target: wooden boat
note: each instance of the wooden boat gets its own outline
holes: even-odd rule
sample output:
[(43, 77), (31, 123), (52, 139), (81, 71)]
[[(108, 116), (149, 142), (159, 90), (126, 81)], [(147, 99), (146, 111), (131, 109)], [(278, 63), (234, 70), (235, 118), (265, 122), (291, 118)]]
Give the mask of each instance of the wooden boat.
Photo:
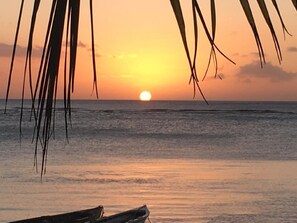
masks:
[(145, 223), (145, 222), (149, 215), (149, 211), (146, 205), (144, 205), (144, 206), (123, 212), (113, 215), (101, 218), (96, 220), (95, 222), (98, 223)]
[(12, 222), (13, 223), (92, 223), (103, 216), (103, 208), (102, 206), (98, 206), (98, 207), (90, 209), (83, 210), (72, 212), (61, 214), (49, 216), (45, 216), (34, 218)]

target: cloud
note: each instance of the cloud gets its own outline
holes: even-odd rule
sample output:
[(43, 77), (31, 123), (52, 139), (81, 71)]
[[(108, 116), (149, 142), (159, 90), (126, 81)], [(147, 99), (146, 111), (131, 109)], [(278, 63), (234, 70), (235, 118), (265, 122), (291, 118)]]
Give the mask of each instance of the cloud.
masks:
[(236, 75), (240, 80), (249, 83), (253, 78), (264, 79), (268, 80), (272, 82), (284, 82), (292, 80), (296, 78), (297, 77), (297, 73), (289, 72), (288, 72), (277, 66), (275, 66), (270, 63), (265, 64), (263, 68), (261, 68), (258, 62), (254, 62), (241, 67), (240, 67), (238, 72)]
[[(80, 41), (77, 43), (77, 47), (80, 48), (87, 48), (87, 44), (86, 44), (81, 41)], [(62, 43), (63, 47), (67, 46), (66, 45), (66, 41), (65, 41)], [(69, 40), (67, 44), (68, 46), (68, 48), (70, 44)]]
[(222, 80), (226, 78), (225, 74), (220, 72), (221, 73), (219, 73), (216, 75), (207, 75), (205, 80), (209, 81), (216, 80)]
[[(95, 48), (95, 57), (102, 57), (102, 55), (100, 53), (99, 54)], [(92, 55), (92, 49), (90, 49), (92, 48), (88, 49), (88, 53), (89, 51)]]
[[(237, 58), (235, 57), (248, 58), (259, 59), (259, 52), (257, 51), (253, 51), (255, 52), (244, 53), (246, 54), (233, 53), (231, 58), (232, 60), (232, 56), (233, 57)], [(267, 54), (264, 53), (264, 56), (267, 57)]]
[[(252, 51), (249, 55), (255, 58), (260, 60), (259, 52), (257, 51), (253, 52)], [(267, 55), (264, 51), (264, 56), (265, 58), (269, 55), (268, 54)]]
[(136, 58), (139, 56), (136, 54), (131, 53), (131, 54), (122, 53), (118, 55), (113, 55), (109, 56), (110, 58), (119, 59), (125, 59), (130, 58), (131, 59)]
[(82, 48), (86, 48), (88, 46), (86, 44), (81, 41), (80, 40), (77, 46)]
[[(4, 43), (0, 43), (0, 57), (12, 57), (13, 45), (6, 44)], [(26, 56), (27, 50), (27, 48), (22, 46), (17, 45), (16, 49), (16, 53), (15, 56), (18, 57), (22, 57)], [(32, 56), (34, 57), (39, 56), (42, 54), (42, 48), (40, 47), (34, 47), (33, 50)]]
[(259, 52), (252, 52), (249, 54), (253, 57), (259, 57)]
[(297, 47), (288, 47), (287, 51), (290, 52), (292, 52), (297, 53)]
[[(0, 57), (11, 57), (12, 55), (13, 45), (6, 44), (4, 43), (0, 43)], [(24, 46), (17, 45), (16, 52), (16, 57), (25, 57), (27, 52), (27, 47), (22, 47)], [(39, 57), (42, 55), (43, 47), (33, 47), (33, 50), (32, 57)], [(81, 41), (79, 41), (77, 47), (87, 49), (88, 51), (92, 51), (92, 49), (89, 49), (87, 45)], [(96, 53), (96, 57), (101, 57), (101, 56), (97, 51)], [(66, 46), (66, 42), (63, 42), (63, 46), (65, 47)]]

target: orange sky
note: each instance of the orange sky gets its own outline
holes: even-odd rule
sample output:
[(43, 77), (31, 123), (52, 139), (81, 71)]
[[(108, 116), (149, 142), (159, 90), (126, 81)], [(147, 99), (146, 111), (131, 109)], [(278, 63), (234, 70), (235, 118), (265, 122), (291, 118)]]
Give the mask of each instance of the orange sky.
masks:
[[(103, 0), (94, 2), (97, 60), (100, 99), (138, 99), (139, 93), (143, 90), (151, 91), (154, 100), (174, 99), (191, 100), (193, 95), (192, 86), (188, 84), (190, 72), (174, 15), (169, 1), (153, 0), (149, 1), (129, 0)], [(261, 71), (259, 61), (256, 55), (257, 49), (252, 35), (238, 0), (231, 0), (227, 1), (217, 1), (218, 18), (217, 43), (221, 50), (235, 61), (236, 65), (230, 63), (219, 55), (219, 72), (223, 78), (223, 80), (213, 78), (211, 71), (205, 81), (201, 82), (201, 86), (208, 100), (297, 100), (297, 68), (296, 64), (297, 50), (297, 27), (295, 23), (297, 15), (290, 0), (278, 2), (283, 12), (283, 16), (289, 30), (293, 37), (287, 36), (285, 42), (280, 28), (280, 24), (273, 13), (276, 26), (278, 32), (284, 58), (281, 66), (278, 64), (269, 32), (262, 18), (257, 14), (258, 22), (265, 48), (268, 63)], [(76, 86), (74, 98), (94, 99), (96, 95), (92, 95), (92, 67), (91, 63), (89, 19), (87, 0), (82, 2), (79, 39), (80, 43), (77, 62), (77, 73)], [(6, 86), (11, 52), (20, 1), (0, 1), (0, 99), (5, 97)], [(24, 64), (24, 49), (20, 48), (17, 52), (17, 57), (11, 91), (11, 98), (17, 98), (21, 97), (20, 89)], [(37, 52), (43, 43), (44, 31), (50, 0), (42, 2), (37, 23), (37, 31), (34, 38), (34, 46)], [(203, 35), (200, 39), (199, 51), (200, 55), (197, 64), (201, 80), (204, 74), (205, 66), (208, 57), (209, 47)], [(22, 48), (26, 45), (32, 0), (26, 2), (19, 44)], [(188, 36), (191, 37), (191, 14), (190, 1), (183, 1), (183, 5), (189, 26)], [(205, 15), (209, 18), (209, 7), (206, 2), (201, 0)], [(33, 60), (35, 69), (38, 69), (38, 52)], [(254, 6), (255, 12), (259, 12), (258, 8)], [(201, 95), (197, 95), (196, 99), (201, 99)]]

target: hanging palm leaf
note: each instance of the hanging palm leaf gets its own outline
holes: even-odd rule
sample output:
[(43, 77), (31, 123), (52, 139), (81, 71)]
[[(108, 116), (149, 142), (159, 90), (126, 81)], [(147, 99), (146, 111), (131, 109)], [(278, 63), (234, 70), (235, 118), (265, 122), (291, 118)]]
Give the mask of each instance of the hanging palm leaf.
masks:
[(263, 16), (270, 30), (273, 40), (275, 47), (279, 62), (281, 62), (282, 58), (282, 55), (278, 39), (275, 32), (272, 22), (270, 18), (270, 16), (265, 3), (264, 0), (259, 0), (257, 1), (260, 8)]
[(198, 28), (198, 21), (202, 23), (203, 30), (206, 35), (211, 47), (211, 51), (208, 65), (205, 74), (204, 79), (208, 71), (210, 64), (211, 59), (213, 58), (215, 65), (215, 69), (216, 71), (215, 76), (217, 73), (217, 60), (216, 51), (217, 51), (226, 58), (226, 59), (235, 64), (232, 60), (225, 55), (217, 46), (214, 41), (216, 28), (216, 19), (215, 0), (211, 1), (212, 28), (212, 36), (207, 26), (203, 15), (197, 0), (192, 0), (193, 18), (194, 30), (194, 34), (195, 46), (193, 59), (192, 61), (191, 56), (187, 41), (186, 31), (185, 26), (184, 18), (179, 0), (171, 0), (171, 4), (177, 21), (182, 39), (186, 53), (188, 61), (191, 71), (191, 76), (190, 81), (193, 81), (194, 89), (194, 97), (196, 92), (196, 87), (199, 89), (200, 93), (205, 101), (207, 102), (205, 97), (199, 85), (199, 79), (197, 73), (196, 67), (197, 47), (199, 35)]
[(257, 28), (250, 5), (248, 1), (249, 0), (240, 0), (241, 4), (247, 19), (253, 32), (256, 42), (258, 48), (259, 56), (261, 64), (262, 67), (264, 62), (265, 64), (265, 56), (264, 52), (260, 38)]
[[(217, 77), (218, 69), (218, 63), (215, 49), (214, 48), (212, 44), (211, 49), (211, 51), (209, 57), (207, 66), (203, 79), (204, 81), (207, 75), (211, 64), (211, 60), (213, 59), (214, 64), (215, 68), (215, 72), (214, 76)], [(211, 0), (210, 2), (211, 8), (211, 13), (212, 31), (212, 37), (213, 41), (215, 41), (216, 27), (216, 11), (215, 0)]]
[(18, 39), (19, 32), (21, 23), (22, 16), (24, 4), (24, 0), (22, 0), (19, 13), (19, 17), (18, 19), (16, 31), (14, 43), (13, 47), (12, 56), (10, 67), (9, 75), (8, 80), (6, 95), (5, 107), (5, 111), (6, 113), (6, 109), (8, 100), (9, 92), (10, 92), (11, 80), (13, 72), (14, 63), (15, 55)]
[(40, 0), (35, 0), (32, 13), (30, 29), (29, 34), (27, 49), (26, 56), (25, 64), (23, 81), (22, 94), (21, 112), (20, 119), (20, 135), (22, 135), (22, 125), (23, 111), (25, 92), (25, 85), (26, 83), (27, 69), (29, 73), (29, 84), (30, 88), (31, 98), (33, 98), (33, 93), (32, 74), (32, 56), (33, 38), (34, 32), (37, 15), (40, 3)]
[[(214, 63), (215, 69), (215, 77), (217, 74), (218, 68), (216, 52), (217, 51), (221, 54), (227, 59), (233, 63), (217, 46), (215, 43), (216, 23), (216, 11), (215, 0), (211, 0), (210, 4), (212, 31), (212, 36), (210, 33), (201, 10), (199, 4), (197, 0), (192, 0), (192, 5), (195, 9), (198, 15), (198, 18), (194, 12), (193, 18), (194, 20), (194, 31), (195, 47), (194, 52), (193, 61), (190, 65), (191, 70), (196, 70), (196, 66), (195, 64), (196, 60), (197, 46), (196, 48), (197, 40), (201, 32), (197, 34), (197, 19), (201, 22), (203, 29), (204, 33), (208, 39), (211, 47), (211, 51), (208, 62), (206, 71), (204, 75), (203, 80), (204, 80), (208, 72), (212, 58)], [(256, 44), (258, 49), (261, 67), (266, 63), (265, 55), (261, 40), (256, 24), (250, 4), (248, 0), (240, 0), (241, 5), (250, 26), (254, 35)], [(268, 26), (272, 36), (278, 58), (281, 63), (282, 58), (281, 49), (273, 24), (270, 17), (270, 14), (267, 8), (264, 0), (257, 0), (259, 6), (263, 16)], [(188, 45), (184, 28), (185, 27), (183, 14), (178, 0), (172, 0), (171, 4), (180, 29), (182, 39), (186, 50), (186, 54), (189, 62), (191, 60), (190, 51), (187, 45)], [(276, 1), (272, 0), (273, 5), (277, 12), (279, 18), (282, 25), (283, 31), (290, 35), (285, 25)], [(295, 7), (297, 9), (297, 0), (292, 0)], [(198, 78), (195, 72), (195, 80), (198, 85)], [(193, 74), (192, 74), (191, 78), (194, 79)]]
[(272, 0), (272, 2), (277, 12), (279, 18), (281, 22), (282, 27), (284, 35), (285, 37), (285, 33), (286, 33), (291, 36), (292, 36), (288, 31), (286, 27), (282, 17), (277, 3), (276, 0)]
[[(33, 39), (35, 24), (40, 3), (40, 0), (35, 0), (32, 13), (27, 49), (24, 73), (22, 96), (21, 117), (20, 122), (22, 122), (25, 86), (27, 73), (29, 73), (29, 77), (30, 91), (32, 99), (32, 115), (35, 121), (34, 137), (35, 143), (35, 159), (34, 164), (37, 170), (37, 153), (40, 142), (42, 148), (41, 171), (41, 177), (46, 171), (46, 165), (48, 145), (49, 140), (54, 135), (55, 125), (54, 127), (55, 109), (55, 105), (57, 94), (57, 89), (59, 77), (59, 72), (61, 53), (63, 45), (63, 38), (66, 30), (66, 45), (64, 76), (64, 107), (66, 131), (66, 137), (68, 137), (68, 124), (71, 118), (71, 94), (74, 90), (75, 71), (76, 65), (76, 59), (78, 43), (78, 36), (80, 12), (80, 0), (53, 0), (52, 2), (45, 39), (40, 65), (35, 87), (32, 86), (32, 74), (31, 63)], [(7, 89), (6, 104), (8, 99), (11, 80), (18, 37), (24, 4), (24, 0), (21, 3), (15, 38)], [(94, 88), (96, 91), (96, 95), (98, 95), (97, 86), (95, 53), (94, 34), (93, 11), (92, 0), (90, 0), (91, 29), (92, 43), (92, 52), (94, 75)], [(67, 29), (64, 29), (65, 20)]]
[(297, 9), (297, 0), (292, 0), (293, 6), (294, 4), (296, 11)]
[[(192, 69), (192, 65), (191, 58), (187, 41), (186, 31), (185, 22), (183, 17), (183, 13), (181, 8), (180, 1), (178, 0), (170, 0), (171, 4), (175, 14), (179, 28), (179, 29), (182, 39), (186, 53), (186, 55), (188, 60), (189, 66), (191, 67), (191, 71)], [(195, 79), (196, 78), (194, 73), (192, 72), (191, 75), (191, 79)], [(197, 41), (197, 39), (194, 40)]]
[(97, 92), (96, 93), (97, 99), (98, 97), (97, 76), (96, 65), (96, 61), (95, 56), (96, 58), (95, 47), (94, 29), (93, 8), (93, 0), (90, 0), (90, 12), (91, 30), (91, 35), (92, 49), (92, 53), (93, 71), (93, 91)]

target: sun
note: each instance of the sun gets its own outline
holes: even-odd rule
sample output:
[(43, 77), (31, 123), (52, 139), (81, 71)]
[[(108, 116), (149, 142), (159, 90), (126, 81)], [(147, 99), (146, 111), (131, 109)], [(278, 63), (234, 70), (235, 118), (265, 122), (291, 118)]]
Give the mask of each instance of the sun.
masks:
[(140, 100), (143, 101), (150, 101), (152, 97), (151, 93), (148, 91), (142, 91), (139, 96)]

